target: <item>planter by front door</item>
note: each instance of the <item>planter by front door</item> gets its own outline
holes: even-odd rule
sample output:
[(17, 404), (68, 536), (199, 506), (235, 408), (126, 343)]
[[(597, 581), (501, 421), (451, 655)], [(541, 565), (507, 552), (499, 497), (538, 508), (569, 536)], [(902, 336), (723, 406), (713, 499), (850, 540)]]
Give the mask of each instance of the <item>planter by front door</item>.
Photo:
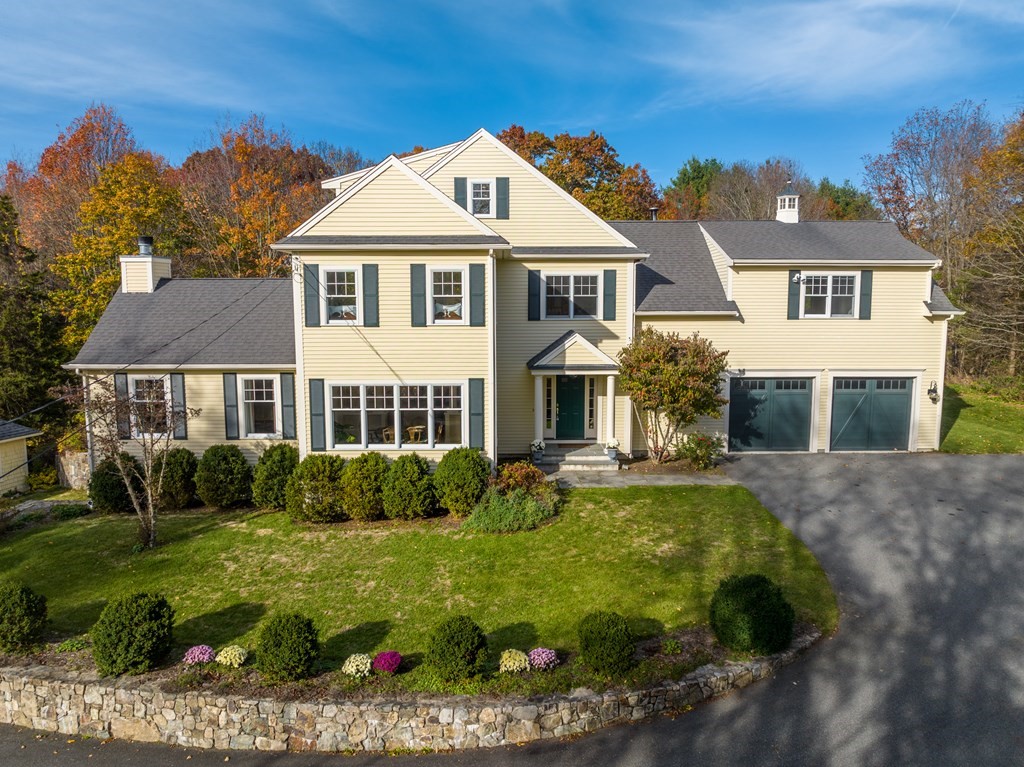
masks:
[(557, 393), (556, 438), (567, 440), (582, 440), (585, 435), (585, 397), (586, 393), (584, 376), (557, 376)]

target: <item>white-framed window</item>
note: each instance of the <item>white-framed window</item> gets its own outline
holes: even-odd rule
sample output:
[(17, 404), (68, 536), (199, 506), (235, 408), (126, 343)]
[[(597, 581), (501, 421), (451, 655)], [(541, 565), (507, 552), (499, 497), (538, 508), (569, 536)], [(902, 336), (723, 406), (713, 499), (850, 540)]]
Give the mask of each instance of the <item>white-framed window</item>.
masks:
[(492, 218), (496, 216), (495, 203), (495, 179), (491, 178), (483, 179), (469, 179), (467, 183), (469, 200), (469, 212), (478, 217), (485, 218)]
[(169, 376), (130, 376), (128, 382), (131, 401), (130, 415), (132, 434), (136, 437), (146, 435), (159, 436), (166, 435), (170, 426), (170, 413), (171, 399), (169, 387)]
[(327, 324), (344, 324), (353, 325), (361, 323), (362, 306), (360, 298), (359, 269), (348, 267), (326, 267), (321, 269), (321, 291), (323, 295), (324, 315)]
[(459, 267), (430, 269), (430, 277), (431, 311), (430, 315), (432, 324), (466, 324), (468, 317), (467, 269)]
[(281, 436), (281, 403), (278, 396), (279, 384), (277, 376), (239, 376), (240, 401), (241, 407), (240, 429), (242, 438), (273, 438)]
[(454, 447), (466, 444), (465, 426), (467, 420), (464, 410), (464, 383), (369, 384), (331, 383), (325, 391), (330, 420), (331, 448), (336, 450), (390, 447), (410, 450)]
[(545, 293), (543, 305), (545, 319), (594, 319), (600, 314), (600, 276), (595, 273), (583, 274), (544, 274)]
[(859, 273), (803, 273), (801, 283), (801, 317), (810, 318), (851, 318), (857, 316), (859, 297)]

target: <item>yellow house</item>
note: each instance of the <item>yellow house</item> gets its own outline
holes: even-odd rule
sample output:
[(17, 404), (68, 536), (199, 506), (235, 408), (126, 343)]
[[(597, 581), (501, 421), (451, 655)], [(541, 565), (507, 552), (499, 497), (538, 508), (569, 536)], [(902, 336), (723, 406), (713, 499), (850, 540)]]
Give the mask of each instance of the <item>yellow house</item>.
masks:
[[(768, 222), (604, 222), (483, 129), (465, 140), (325, 181), (335, 199), (273, 247), (291, 258), (291, 280), (184, 280), (171, 278), (170, 264), (141, 241), (139, 254), (122, 257), (122, 286), (76, 360), (69, 364), (89, 381), (112, 380), (120, 396), (203, 410), (174, 436), (197, 453), (217, 442), (236, 441), (253, 460), (273, 440), (294, 440), (301, 453), (380, 451), (392, 457), (414, 451), (435, 461), (455, 445), (477, 447), (493, 460), (529, 453), (532, 443), (545, 442), (547, 460), (557, 462), (568, 452), (596, 467), (615, 467), (604, 446), (628, 453), (646, 452), (645, 437), (619, 382), (618, 352), (646, 325), (687, 334), (698, 331), (730, 354), (724, 418), (700, 425), (729, 435), (729, 450), (928, 450), (937, 447), (947, 321), (957, 313), (931, 279), (938, 260), (902, 238), (893, 225), (879, 222), (799, 222), (799, 197), (788, 188), (779, 196), (779, 220)], [(125, 438), (140, 425), (124, 423)]]
[(0, 495), (10, 492), (21, 492), (28, 489), (28, 473), (27, 439), (39, 435), (39, 431), (10, 421), (0, 420)]

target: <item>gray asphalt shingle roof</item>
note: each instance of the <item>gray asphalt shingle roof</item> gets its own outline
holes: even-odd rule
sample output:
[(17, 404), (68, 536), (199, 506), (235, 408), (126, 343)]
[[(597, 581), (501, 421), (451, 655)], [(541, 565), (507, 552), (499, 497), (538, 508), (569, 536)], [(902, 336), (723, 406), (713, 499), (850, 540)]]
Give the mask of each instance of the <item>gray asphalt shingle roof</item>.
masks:
[(30, 437), (42, 433), (37, 430), (17, 423), (0, 419), (0, 442), (8, 441), (12, 439)]
[(480, 235), (314, 235), (289, 236), (280, 240), (274, 245), (284, 248), (291, 246), (336, 246), (340, 245), (355, 246), (386, 246), (391, 245), (398, 246), (418, 244), (441, 245), (461, 245), (506, 246), (510, 243), (501, 236), (480, 234)]
[(690, 221), (623, 221), (609, 223), (651, 256), (646, 261), (637, 265), (636, 311), (654, 311), (733, 312), (737, 310), (734, 302), (728, 301), (698, 223)]
[(893, 223), (877, 221), (812, 221), (796, 223), (785, 223), (774, 221), (701, 221), (701, 225), (732, 259), (740, 260), (753, 259), (802, 261), (813, 260), (864, 261), (869, 260), (904, 261), (936, 261), (934, 256), (905, 238)]
[(930, 312), (934, 314), (959, 314), (964, 312), (952, 304), (937, 282), (932, 282), (930, 301), (925, 303)]
[(295, 362), (292, 284), (291, 279), (238, 279), (234, 278), (178, 279), (160, 281), (154, 293), (116, 293), (87, 341), (69, 367), (88, 365), (220, 365), (238, 367), (250, 364), (293, 366)]

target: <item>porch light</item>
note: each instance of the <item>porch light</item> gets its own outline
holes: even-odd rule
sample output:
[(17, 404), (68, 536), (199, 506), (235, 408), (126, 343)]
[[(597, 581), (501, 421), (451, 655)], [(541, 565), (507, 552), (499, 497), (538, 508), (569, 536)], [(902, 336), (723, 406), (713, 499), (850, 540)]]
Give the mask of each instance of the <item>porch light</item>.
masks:
[(930, 400), (934, 403), (938, 403), (939, 399), (939, 394), (938, 389), (937, 382), (933, 380), (930, 386), (927, 391), (927, 394)]

